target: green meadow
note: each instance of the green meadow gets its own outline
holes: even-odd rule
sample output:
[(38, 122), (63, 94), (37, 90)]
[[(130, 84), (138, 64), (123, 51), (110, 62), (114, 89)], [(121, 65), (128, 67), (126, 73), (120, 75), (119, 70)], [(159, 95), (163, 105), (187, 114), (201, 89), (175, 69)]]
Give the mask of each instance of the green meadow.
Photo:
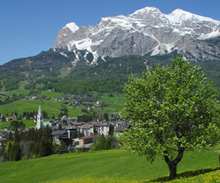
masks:
[(42, 91), (40, 95), (43, 96), (45, 96), (49, 98), (56, 97), (54, 98), (63, 97), (63, 94), (59, 92), (57, 92), (45, 90), (46, 91)]
[(0, 89), (0, 92), (6, 93), (8, 95), (15, 95), (13, 94), (18, 95), (29, 95), (30, 91), (31, 90), (26, 90), (25, 87), (26, 83), (27, 84), (29, 83), (26, 81), (20, 81), (19, 83), (19, 87), (17, 89), (9, 91), (5, 91), (3, 88), (2, 92)]
[[(59, 101), (45, 100), (39, 101), (41, 100), (19, 100), (5, 105), (1, 105), (0, 108), (0, 113), (11, 115), (13, 111), (17, 111), (18, 114), (23, 114), (23, 112), (26, 112), (37, 111), (39, 107), (40, 104), (42, 109), (42, 110), (47, 112), (49, 116), (54, 116), (52, 115), (58, 116), (60, 112), (60, 110), (63, 104), (63, 102)], [(80, 108), (73, 109), (68, 107), (67, 106), (69, 113), (68, 111), (69, 116), (76, 117), (81, 113), (82, 113)]]
[[(2, 105), (0, 107), (0, 113), (4, 113), (2, 114), (11, 116), (12, 112), (17, 111), (18, 114), (23, 114), (23, 112), (26, 112), (37, 111), (39, 107), (40, 104), (43, 110), (47, 112), (49, 116), (54, 116), (52, 115), (58, 116), (60, 112), (61, 106), (62, 108), (63, 103), (62, 101), (44, 100), (38, 100), (34, 99), (32, 100), (19, 100), (8, 104)], [(109, 97), (107, 93), (104, 93), (102, 97), (98, 100), (104, 102), (108, 105), (103, 108), (106, 111), (120, 111), (125, 101), (125, 97), (121, 94), (114, 94), (114, 96), (113, 97)], [(45, 91), (41, 92), (41, 96), (45, 96), (51, 99), (54, 95), (56, 98), (64, 96), (63, 95), (63, 94), (58, 92), (54, 92)], [(83, 113), (81, 108), (70, 108), (67, 106), (69, 116), (73, 117), (77, 117), (79, 114)], [(24, 92), (26, 91), (22, 90), (20, 90)]]
[[(0, 183), (27, 183), (31, 182), (36, 183), (79, 183), (83, 182), (87, 183), (91, 182), (95, 183), (102, 182), (125, 182), (161, 182), (168, 181), (168, 168), (164, 161), (160, 158), (158, 156), (153, 164), (147, 162), (145, 158), (120, 150), (109, 150), (107, 151), (101, 151), (81, 153), (58, 155), (54, 155), (47, 157), (37, 159), (33, 159), (15, 162), (0, 163)], [(171, 182), (218, 182), (219, 178), (219, 170), (215, 169), (219, 166), (218, 152), (210, 151), (194, 151), (185, 153), (183, 159), (178, 166), (178, 178)]]
[(18, 95), (29, 95), (30, 91), (29, 90), (19, 89), (15, 89), (17, 90), (13, 90), (5, 92), (6, 94), (11, 95), (15, 95), (13, 94)]
[(108, 110), (116, 111), (114, 110), (120, 111), (122, 108), (125, 102), (125, 96), (122, 94), (113, 94), (113, 97), (107, 96), (109, 95), (108, 93), (104, 93), (101, 99), (99, 99), (107, 104), (107, 106), (103, 109)]
[[(32, 127), (37, 125), (36, 124), (33, 119), (30, 120), (19, 120), (17, 121), (22, 121), (26, 126), (26, 128)], [(7, 122), (0, 122), (0, 129), (2, 129), (6, 127), (9, 127), (11, 123), (11, 121)]]

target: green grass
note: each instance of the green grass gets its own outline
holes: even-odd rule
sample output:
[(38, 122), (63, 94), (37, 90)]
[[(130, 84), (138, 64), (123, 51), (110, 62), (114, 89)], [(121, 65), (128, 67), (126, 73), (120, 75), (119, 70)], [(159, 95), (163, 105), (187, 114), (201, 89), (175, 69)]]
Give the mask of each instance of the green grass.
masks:
[(13, 94), (20, 95), (29, 95), (30, 91), (25, 89), (25, 85), (28, 84), (28, 81), (20, 81), (19, 84), (19, 88), (11, 91), (3, 92), (6, 93), (8, 95), (15, 95)]
[(47, 101), (31, 100), (20, 100), (4, 105), (0, 106), (0, 110), (4, 115), (9, 114), (10, 116), (13, 111), (17, 111), (18, 114), (23, 114), (21, 113), (26, 112), (37, 111), (39, 107), (39, 105), (41, 105), (43, 111), (44, 109), (48, 114), (49, 115), (57, 115), (59, 114), (62, 103), (62, 102)]
[(15, 89), (17, 90), (13, 90), (9, 91), (3, 93), (6, 93), (8, 95), (15, 95), (13, 94), (18, 95), (29, 95), (30, 91), (29, 90), (21, 89)]
[(45, 96), (49, 98), (56, 97), (56, 98), (61, 97), (63, 97), (63, 94), (58, 92), (51, 91), (51, 92), (47, 90), (48, 91), (42, 91), (40, 95), (43, 96)]
[[(5, 105), (1, 105), (0, 108), (0, 112), (4, 114), (4, 115), (8, 114), (9, 116), (11, 115), (13, 111), (17, 111), (18, 114), (23, 114), (23, 112), (26, 112), (37, 111), (39, 107), (40, 104), (42, 109), (42, 110), (47, 112), (49, 116), (54, 116), (52, 115), (58, 116), (60, 112), (61, 107), (63, 103), (63, 102), (48, 100), (43, 101), (37, 100), (19, 100)], [(69, 113), (68, 111), (69, 116), (73, 117), (77, 117), (78, 115), (82, 113), (80, 108), (75, 108), (77, 109), (70, 108), (67, 106)]]
[[(35, 124), (34, 120), (17, 120), (19, 121), (23, 121), (21, 122), (25, 123), (27, 129), (28, 128), (34, 126), (36, 126), (36, 122)], [(6, 127), (9, 127), (11, 123), (11, 121), (7, 122), (0, 122), (0, 129), (2, 129)]]
[[(18, 114), (23, 114), (23, 112), (26, 112), (37, 111), (39, 107), (40, 104), (43, 110), (47, 112), (49, 116), (54, 116), (52, 115), (58, 116), (60, 112), (61, 107), (63, 104), (63, 102), (50, 100), (46, 100), (42, 101), (38, 100), (19, 100), (14, 102), (5, 105), (1, 105), (0, 108), (0, 112), (4, 114), (4, 115), (8, 114), (9, 116), (13, 113), (11, 112), (17, 111)], [(105, 112), (106, 111), (116, 111), (114, 110), (120, 111), (125, 101), (125, 97), (123, 95), (119, 94), (118, 95), (114, 94), (114, 97), (109, 97), (108, 94), (104, 94), (100, 101), (104, 101), (108, 106), (104, 107)], [(78, 115), (83, 113), (80, 108), (70, 108), (67, 106), (69, 116), (73, 117), (77, 117)], [(58, 97), (62, 97), (63, 94), (58, 92), (54, 92), (45, 91), (41, 92), (41, 96), (46, 96), (50, 98), (54, 97), (52, 96)]]
[(67, 76), (71, 73), (71, 68), (69, 67), (65, 68), (62, 68), (61, 71), (61, 75), (59, 77), (63, 78)]
[(121, 94), (112, 94), (115, 96), (111, 97), (107, 96), (110, 94), (105, 93), (100, 100), (101, 101), (105, 102), (108, 106), (103, 108), (106, 110), (119, 111), (122, 109), (122, 108), (125, 102), (125, 96)]
[(7, 93), (10, 95), (16, 94), (17, 95), (29, 95), (30, 91), (29, 90), (19, 89), (15, 89), (17, 90), (8, 91)]
[[(110, 151), (105, 151), (82, 153), (59, 155), (55, 155), (48, 157), (23, 161), (15, 162), (0, 163), (0, 183), (26, 183), (30, 182), (39, 183), (56, 183), (85, 182), (85, 183), (92, 182), (153, 182), (151, 181), (159, 182), (166, 179), (157, 179), (168, 175), (168, 168), (164, 161), (157, 157), (153, 164), (146, 161), (145, 157), (140, 157), (124, 151), (118, 150), (108, 150)], [(218, 153), (205, 151), (199, 152), (196, 151), (185, 153), (183, 159), (178, 166), (178, 173), (182, 173), (188, 171), (195, 171), (201, 169), (217, 168), (218, 164)], [(192, 178), (192, 180), (200, 179), (195, 177), (190, 177), (182, 178), (183, 181)], [(218, 174), (213, 171), (209, 172), (214, 176)], [(207, 175), (205, 174), (201, 175), (200, 176)]]
[(173, 183), (188, 183), (192, 182), (197, 183), (211, 183), (220, 182), (220, 172), (219, 168), (209, 168), (207, 169), (202, 169), (195, 171), (189, 171), (178, 174), (177, 178), (171, 181), (170, 181), (168, 177), (163, 177), (158, 179), (147, 181), (145, 181), (145, 183), (150, 182), (158, 183), (162, 182)]

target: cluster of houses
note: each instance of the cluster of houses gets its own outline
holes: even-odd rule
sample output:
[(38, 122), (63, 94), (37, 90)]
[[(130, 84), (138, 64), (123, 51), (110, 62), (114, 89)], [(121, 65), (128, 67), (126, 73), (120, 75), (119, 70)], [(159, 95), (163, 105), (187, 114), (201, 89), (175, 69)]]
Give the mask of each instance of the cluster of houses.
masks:
[(7, 94), (1, 93), (0, 94), (0, 98), (4, 98), (8, 96)]
[[(56, 119), (52, 119), (49, 121), (44, 121), (43, 119), (43, 115), (41, 110), (41, 106), (39, 106), (38, 114), (37, 115), (34, 120), (36, 123), (36, 129), (45, 128), (43, 127), (49, 126), (52, 130), (53, 141), (58, 145), (63, 141), (67, 144), (69, 148), (78, 149), (90, 149), (95, 140), (96, 140), (103, 134), (104, 136), (108, 136), (110, 127), (111, 125), (114, 129), (114, 133), (118, 135), (118, 134), (123, 133), (123, 132), (128, 126), (128, 122), (124, 121), (118, 121), (90, 122), (77, 122), (77, 118), (75, 117), (70, 117), (64, 116), (61, 118)], [(1, 145), (1, 141), (5, 140), (5, 139), (7, 135), (10, 131), (10, 129), (6, 127), (5, 130), (0, 131), (0, 147)], [(9, 121), (13, 119), (13, 117), (6, 117), (6, 121)], [(100, 104), (98, 102), (95, 104), (98, 108)], [(66, 122), (61, 125), (60, 125), (64, 120)], [(77, 100), (75, 104), (76, 106), (77, 104)]]
[[(37, 114), (36, 124), (37, 122), (36, 128), (38, 129), (43, 128), (47, 126), (49, 126), (52, 130), (53, 141), (58, 145), (60, 145), (62, 139), (68, 146), (69, 148), (80, 149), (90, 149), (95, 139), (96, 140), (101, 135), (108, 136), (110, 127), (111, 125), (115, 130), (115, 132), (119, 133), (123, 133), (124, 129), (128, 128), (128, 123), (124, 121), (110, 122), (79, 122), (75, 121), (78, 119), (64, 116), (59, 120), (44, 122), (43, 120), (43, 116), (41, 111), (41, 107), (39, 105), (38, 116)], [(62, 121), (66, 120), (66, 124), (62, 126), (62, 129), (59, 129), (59, 125), (62, 119)]]
[(102, 107), (102, 102), (98, 101), (97, 100), (95, 104), (93, 104), (89, 103), (81, 101), (82, 100), (78, 100), (78, 99), (73, 97), (73, 98), (70, 103), (70, 99), (67, 97), (62, 97), (64, 98), (58, 97), (59, 98), (53, 97), (52, 100), (55, 101), (62, 101), (71, 108), (79, 108), (80, 106), (84, 106), (82, 107), (88, 110), (92, 108), (97, 108)]
[[(44, 121), (43, 119), (43, 115), (41, 110), (41, 106), (39, 106), (38, 114), (37, 115), (35, 120), (36, 124), (34, 128), (38, 129), (43, 128), (47, 126), (49, 126), (52, 130), (53, 141), (58, 145), (60, 145), (61, 141), (64, 141), (68, 146), (68, 148), (73, 149), (90, 149), (92, 144), (103, 134), (106, 138), (108, 136), (110, 127), (111, 125), (114, 129), (115, 136), (123, 132), (128, 126), (128, 122), (124, 121), (96, 122), (77, 122), (77, 118), (64, 116), (60, 119), (57, 119), (49, 121)], [(7, 134), (11, 131), (7, 128), (6, 127), (4, 131), (0, 131), (0, 145), (1, 147), (1, 142), (6, 139)], [(65, 125), (64, 122), (61, 128), (60, 127), (61, 121), (65, 121)]]

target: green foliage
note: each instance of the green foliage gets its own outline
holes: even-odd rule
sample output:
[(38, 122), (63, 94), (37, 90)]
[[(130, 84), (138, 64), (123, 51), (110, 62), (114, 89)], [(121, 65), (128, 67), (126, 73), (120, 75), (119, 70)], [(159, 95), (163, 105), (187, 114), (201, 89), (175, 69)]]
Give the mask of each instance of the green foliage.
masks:
[(66, 106), (62, 105), (60, 115), (59, 113), (59, 117), (66, 116), (68, 116), (68, 110)]
[(54, 153), (53, 150), (52, 138), (51, 133), (51, 129), (47, 126), (46, 128), (40, 129), (39, 130), (32, 128), (27, 132), (18, 131), (16, 130), (13, 137), (10, 133), (9, 136), (8, 141), (5, 148), (7, 156), (8, 161), (17, 161), (23, 158), (23, 157), (28, 158), (35, 156), (36, 157), (41, 157), (50, 155)]
[(66, 144), (61, 140), (60, 144), (57, 148), (55, 153), (60, 154), (68, 153), (68, 149)]
[(18, 89), (20, 80), (18, 80), (22, 78), (8, 77), (2, 80), (2, 84), (4, 87), (6, 91), (15, 90), (13, 89)]
[(97, 150), (105, 150), (106, 148), (106, 139), (104, 135), (102, 134), (100, 137), (100, 138), (96, 144), (94, 149)]
[(6, 120), (5, 116), (3, 115), (1, 120), (3, 121), (1, 122), (5, 122)]
[(6, 150), (7, 156), (9, 161), (17, 161), (21, 159), (21, 149), (19, 145), (19, 141), (16, 140), (12, 142), (10, 141), (8, 142), (6, 146)]
[(114, 144), (113, 145), (114, 141), (114, 137), (110, 135), (108, 135), (106, 139), (105, 145), (105, 149), (108, 150), (113, 148)]
[(18, 122), (20, 121), (11, 121), (10, 128), (12, 131), (19, 130), (24, 130), (25, 129), (25, 125), (22, 121)]
[(48, 140), (47, 138), (43, 136), (41, 140), (39, 148), (40, 148), (39, 151), (39, 157), (42, 157), (50, 155), (53, 153), (53, 147), (52, 140)]
[(109, 136), (113, 136), (114, 134), (114, 126), (110, 124), (109, 129)]
[[(162, 56), (150, 56), (149, 54), (144, 56), (125, 56), (118, 58), (106, 58), (106, 63), (99, 59), (97, 66), (90, 66), (86, 65), (83, 56), (80, 60), (79, 64), (75, 67), (73, 67), (71, 62), (75, 59), (75, 54), (64, 50), (60, 50), (69, 56), (67, 57), (63, 56), (58, 52), (54, 52), (53, 50), (49, 50), (36, 56), (22, 59), (17, 59), (0, 66), (0, 87), (6, 91), (12, 90), (9, 93), (23, 94), (27, 95), (31, 90), (31, 94), (40, 94), (42, 90), (54, 89), (63, 93), (72, 93), (85, 94), (91, 91), (104, 92), (113, 92), (122, 93), (124, 83), (127, 82), (127, 77), (130, 75), (140, 76), (143, 71), (146, 71), (146, 65), (149, 65), (153, 67), (158, 63), (165, 65), (167, 64), (169, 59), (174, 57), (178, 53), (169, 54)], [(220, 61), (206, 61), (198, 62), (207, 73), (207, 74), (215, 83), (218, 89), (220, 88), (219, 79)], [(81, 51), (82, 54), (87, 57), (90, 62), (93, 57), (91, 54), (85, 55), (85, 51)], [(45, 93), (40, 96), (51, 96), (51, 94)], [(219, 40), (210, 44), (219, 44)], [(23, 88), (27, 89), (22, 91)]]
[(215, 145), (219, 140), (220, 131), (219, 124), (219, 105), (216, 99), (217, 93), (211, 82), (207, 80), (205, 74), (201, 72), (201, 68), (197, 66), (192, 67), (191, 64), (178, 57), (174, 60), (171, 60), (171, 66), (158, 67), (153, 71), (150, 67), (147, 72), (143, 74), (142, 78), (138, 78), (132, 77), (129, 82), (125, 87), (125, 91), (127, 94), (127, 100), (123, 112), (123, 117), (131, 120), (131, 128), (125, 132), (121, 139), (124, 148), (145, 156), (148, 160), (153, 161), (156, 155), (159, 154), (163, 156), (171, 171), (170, 173), (174, 173), (175, 166), (181, 161), (184, 150), (201, 149)]
[[(93, 147), (93, 150), (108, 150), (113, 148), (115, 144), (114, 145), (115, 139), (113, 136), (114, 135), (109, 135), (106, 137), (105, 138), (104, 134), (102, 134), (99, 139)], [(110, 133), (112, 133), (111, 131)]]
[(106, 113), (108, 112), (104, 113), (103, 118), (104, 120), (109, 121), (108, 113)]
[(47, 156), (53, 154), (53, 146), (51, 133), (52, 131), (48, 126), (44, 129), (40, 129), (42, 130), (42, 137), (41, 135), (40, 141), (38, 140), (40, 145), (39, 148), (39, 157)]
[[(74, 68), (71, 63), (75, 58), (74, 52), (66, 52), (62, 50), (64, 52), (69, 56), (64, 58), (60, 53), (50, 50), (46, 52), (43, 52), (36, 56), (27, 58), (14, 60), (0, 67), (0, 82), (2, 86), (6, 91), (15, 89), (17, 90), (21, 81), (24, 83), (23, 89), (30, 90), (32, 94), (39, 92), (39, 94), (42, 90), (55, 89), (55, 91), (61, 91), (64, 93), (76, 93), (85, 94), (90, 91), (105, 92), (122, 92), (123, 88), (123, 84), (127, 81), (127, 76), (132, 74), (139, 75), (142, 71), (146, 69), (144, 62), (144, 58), (135, 56), (125, 56), (120, 58), (108, 59), (105, 63), (100, 59), (98, 60), (99, 64), (98, 66), (92, 66), (88, 67), (83, 60), (85, 58), (81, 58), (79, 64)], [(90, 61), (92, 61), (92, 55), (88, 53), (87, 58)], [(84, 55), (83, 51), (81, 51)]]
[(104, 102), (105, 105), (107, 105), (103, 108), (109, 111), (118, 111), (122, 110), (122, 108), (125, 102), (125, 96), (122, 94), (118, 94), (118, 93), (113, 96), (110, 96), (112, 95), (108, 93), (104, 93), (101, 98), (100, 101)]
[(13, 144), (12, 149), (11, 147), (11, 151), (9, 155), (9, 160), (12, 161), (19, 161), (21, 158), (21, 149), (19, 145), (19, 142), (17, 141), (16, 140)]
[(88, 114), (81, 114), (77, 117), (77, 121), (80, 122), (87, 122), (92, 121), (92, 116)]

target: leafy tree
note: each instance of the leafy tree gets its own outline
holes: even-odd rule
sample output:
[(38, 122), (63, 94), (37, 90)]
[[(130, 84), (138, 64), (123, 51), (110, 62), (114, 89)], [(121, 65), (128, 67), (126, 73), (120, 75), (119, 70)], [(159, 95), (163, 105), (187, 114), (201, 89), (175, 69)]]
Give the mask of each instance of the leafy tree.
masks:
[(59, 117), (61, 117), (65, 115), (68, 116), (68, 108), (67, 110), (66, 106), (62, 105), (61, 111), (59, 115)]
[(100, 138), (95, 146), (95, 148), (93, 149), (98, 150), (105, 150), (106, 148), (106, 139), (103, 133), (100, 137)]
[(47, 137), (43, 136), (40, 142), (39, 157), (42, 157), (50, 155), (53, 153), (53, 144), (51, 140), (46, 138)]
[(22, 130), (26, 129), (25, 128), (25, 124), (21, 121), (22, 122), (16, 121), (11, 121), (10, 125), (10, 129), (14, 131), (17, 130), (21, 129)]
[(112, 136), (113, 136), (114, 132), (114, 125), (110, 124), (109, 129), (109, 135)]
[(10, 156), (12, 151), (12, 147), (14, 143), (14, 141), (8, 141), (5, 148), (6, 150), (7, 156), (8, 154), (8, 158), (10, 161)]
[(2, 118), (2, 122), (5, 122), (6, 120), (5, 116), (3, 114)]
[(108, 112), (106, 112), (105, 114), (104, 112), (103, 118), (104, 120), (109, 121)]
[(92, 116), (90, 115), (85, 114), (81, 114), (77, 117), (77, 121), (80, 122), (87, 122), (92, 121)]
[(157, 154), (162, 155), (169, 168), (170, 179), (175, 178), (177, 170), (177, 165), (181, 160), (185, 151), (196, 149), (201, 149), (215, 145), (219, 140), (220, 131), (219, 124), (219, 104), (216, 98), (217, 92), (213, 86), (212, 82), (207, 79), (199, 66), (191, 66), (190, 62), (185, 61), (179, 57), (171, 61), (171, 66), (156, 67), (155, 70), (148, 68), (148, 72), (144, 73), (142, 78), (131, 77), (129, 83), (124, 87), (127, 94), (127, 100), (123, 112), (123, 117), (131, 120), (131, 127), (121, 137), (121, 141), (125, 149), (131, 150), (145, 156), (148, 160), (153, 161)]
[(68, 149), (66, 144), (65, 144), (63, 140), (61, 140), (60, 145), (57, 147), (56, 152), (56, 153), (61, 154), (68, 153)]
[(8, 147), (7, 151), (8, 149), (8, 159), (11, 161), (18, 161), (20, 160), (22, 156), (21, 155), (21, 149), (19, 145), (19, 142), (17, 141), (12, 142), (14, 143), (9, 143), (7, 149)]
[(95, 126), (93, 126), (93, 130), (95, 136), (96, 135), (98, 134), (97, 130)]
[(114, 137), (110, 135), (106, 138), (105, 147), (106, 150), (114, 148), (113, 147), (113, 145)]
[(13, 135), (11, 131), (10, 130), (8, 137), (9, 138), (6, 140), (11, 141), (13, 140)]

